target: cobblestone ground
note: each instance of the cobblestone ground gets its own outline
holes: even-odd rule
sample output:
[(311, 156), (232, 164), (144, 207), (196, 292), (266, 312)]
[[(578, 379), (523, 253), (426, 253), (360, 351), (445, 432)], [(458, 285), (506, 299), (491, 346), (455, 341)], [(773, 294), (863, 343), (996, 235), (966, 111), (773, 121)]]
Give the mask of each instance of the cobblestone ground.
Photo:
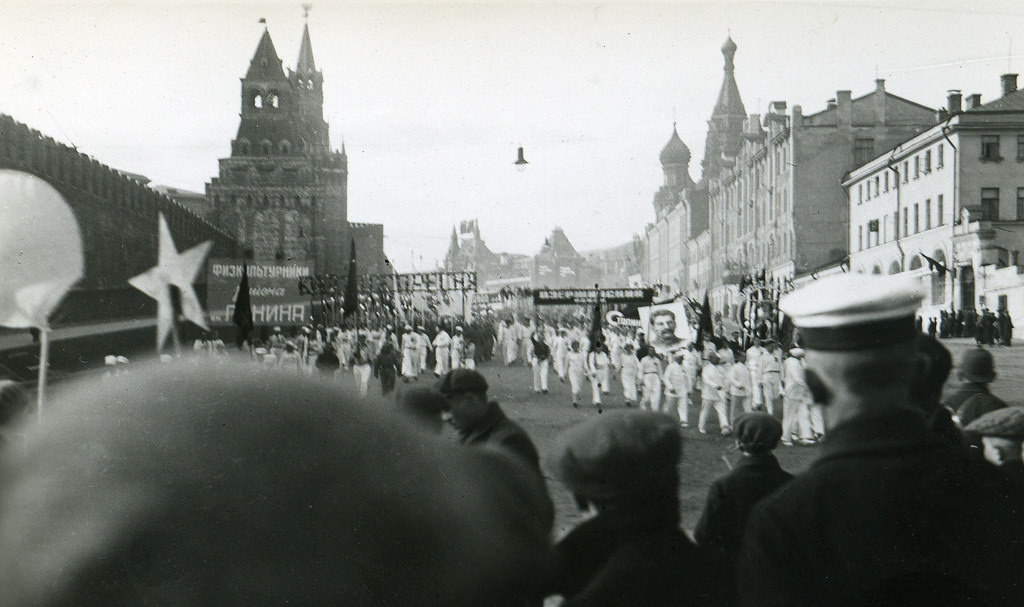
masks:
[[(551, 373), (549, 394), (543, 395), (532, 392), (532, 370), (522, 365), (508, 367), (495, 363), (485, 363), (479, 367), (491, 386), (491, 396), (499, 402), (508, 415), (526, 428), (544, 458), (558, 433), (573, 424), (599, 413), (586, 403), (578, 409), (571, 408), (569, 387)], [(701, 435), (693, 427), (682, 431), (684, 436), (684, 453), (680, 468), (682, 486), (680, 491), (682, 524), (690, 532), (698, 521), (709, 486), (714, 479), (728, 471), (726, 460), (733, 462), (738, 456), (732, 438), (724, 438), (713, 433)], [(999, 376), (992, 387), (994, 393), (1010, 403), (1024, 405), (1024, 347), (991, 347)], [(579, 514), (570, 495), (554, 477), (544, 461), (543, 466), (556, 509), (555, 536), (560, 537), (578, 522)], [(780, 447), (776, 453), (785, 469), (797, 473), (807, 468), (816, 457), (817, 447)], [(958, 362), (963, 351), (975, 345), (970, 340), (958, 339), (943, 342), (954, 355), (954, 365)], [(624, 407), (620, 384), (616, 381), (611, 395), (604, 397), (606, 411)], [(690, 420), (695, 423), (697, 412), (691, 405)], [(583, 399), (589, 403), (589, 387), (585, 387)], [(379, 386), (374, 382), (370, 392), (379, 394)], [(957, 383), (954, 370), (948, 386)], [(457, 440), (454, 435), (448, 434), (449, 440)], [(429, 381), (425, 375), (420, 381)]]

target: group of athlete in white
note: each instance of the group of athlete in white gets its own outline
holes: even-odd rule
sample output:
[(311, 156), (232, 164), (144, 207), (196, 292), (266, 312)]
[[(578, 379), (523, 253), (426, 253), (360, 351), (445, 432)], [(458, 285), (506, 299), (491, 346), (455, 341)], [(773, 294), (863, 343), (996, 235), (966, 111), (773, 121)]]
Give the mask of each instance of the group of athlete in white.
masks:
[(783, 354), (773, 342), (755, 343), (742, 353), (726, 346), (717, 349), (709, 342), (700, 352), (692, 342), (661, 353), (646, 343), (642, 332), (623, 327), (605, 328), (594, 344), (583, 326), (555, 327), (541, 323), (514, 323), (506, 320), (499, 328), (495, 349), (501, 348), (506, 366), (521, 360), (532, 367), (534, 392), (547, 394), (550, 369), (563, 382), (569, 382), (572, 407), (579, 407), (583, 388), (589, 383), (592, 406), (602, 409), (606, 396), (611, 395), (613, 378), (618, 379), (625, 404), (674, 415), (684, 429), (690, 427), (690, 407), (698, 405), (697, 428), (701, 434), (707, 433), (710, 419), (715, 416), (720, 434), (730, 435), (735, 417), (745, 412), (764, 411), (774, 414), (781, 407), (784, 446), (813, 444), (824, 436), (824, 424), (820, 408), (813, 403), (804, 372), (803, 351), (797, 347)]

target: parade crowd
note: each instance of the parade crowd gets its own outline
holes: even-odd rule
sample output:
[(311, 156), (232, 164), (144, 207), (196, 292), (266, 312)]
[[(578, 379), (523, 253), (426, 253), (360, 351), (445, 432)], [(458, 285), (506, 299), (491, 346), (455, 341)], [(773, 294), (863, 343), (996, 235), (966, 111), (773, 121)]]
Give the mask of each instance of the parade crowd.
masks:
[[(542, 605), (694, 605), (789, 606), (1024, 605), (1024, 462), (1024, 410), (990, 394), (997, 373), (990, 349), (970, 348), (956, 364), (957, 389), (943, 391), (954, 362), (942, 343), (922, 332), (914, 317), (923, 297), (914, 285), (894, 277), (845, 276), (823, 279), (782, 299), (780, 306), (796, 327), (799, 346), (784, 352), (772, 340), (742, 348), (735, 336), (701, 336), (699, 345), (675, 337), (674, 317), (652, 318), (653, 336), (618, 326), (601, 330), (579, 321), (476, 321), (467, 325), (350, 331), (307, 326), (286, 337), (279, 327), (249, 346), (249, 364), (230, 363), (213, 335), (195, 342), (195, 357), (74, 383), (60, 392), (41, 423), (26, 420), (27, 398), (16, 384), (0, 384), (0, 437), (4, 437), (0, 458), (0, 606), (113, 605)], [(541, 453), (527, 431), (506, 415), (477, 364), (492, 353), (500, 359), (482, 371), (523, 363), (532, 366), (535, 392), (567, 407), (580, 407), (584, 390), (597, 411), (565, 430)], [(680, 466), (691, 409), (697, 410), (697, 431), (731, 436), (741, 459), (712, 485), (693, 537), (680, 528)], [(554, 538), (549, 482), (563, 483), (584, 516), (564, 537)], [(796, 476), (782, 469), (773, 452), (779, 445), (821, 443), (816, 461)], [(333, 378), (350, 370), (358, 380), (355, 393), (338, 390)], [(625, 407), (604, 411), (616, 380)], [(548, 376), (551, 371), (571, 398), (557, 401)], [(369, 397), (370, 377), (378, 378), (386, 398)], [(453, 425), (459, 441), (445, 439), (444, 422)]]

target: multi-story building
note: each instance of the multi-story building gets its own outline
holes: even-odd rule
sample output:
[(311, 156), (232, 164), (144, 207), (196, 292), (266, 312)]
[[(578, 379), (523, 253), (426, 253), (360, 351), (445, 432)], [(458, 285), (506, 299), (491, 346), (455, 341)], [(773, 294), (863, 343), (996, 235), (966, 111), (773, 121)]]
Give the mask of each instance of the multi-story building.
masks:
[(983, 105), (980, 95), (971, 95), (964, 109), (960, 91), (950, 91), (947, 105), (932, 127), (854, 169), (843, 184), (848, 194), (850, 262), (853, 271), (880, 274), (906, 273), (921, 278), (930, 293), (923, 314), (934, 317), (940, 310), (1009, 309), (1012, 316), (1024, 316), (1024, 268), (1018, 254), (1024, 247), (1024, 91), (1017, 90), (1017, 74), (1002, 75), (1002, 97)]
[(752, 113), (743, 124), (742, 145), (734, 156), (723, 156), (720, 169), (708, 182), (712, 238), (712, 281), (711, 298), (716, 310), (735, 319), (741, 294), (735, 286), (742, 274), (765, 272), (768, 281), (779, 283), (843, 260), (848, 253), (844, 234), (848, 231), (849, 213), (846, 194), (841, 185), (844, 175), (873, 155), (924, 130), (935, 121), (935, 110), (886, 92), (883, 80), (877, 80), (875, 91), (854, 99), (848, 90), (839, 91), (823, 111), (806, 116), (798, 104), (786, 115), (786, 102), (772, 102), (764, 118)]
[(241, 118), (236, 138), (231, 143), (231, 157), (219, 160), (219, 175), (206, 185), (206, 194), (210, 210), (207, 216), (235, 236), (248, 257), (266, 260), (310, 260), (317, 273), (346, 274), (351, 241), (356, 241), (359, 272), (384, 272), (383, 250), (373, 245), (378, 231), (363, 224), (356, 230), (348, 223), (348, 160), (344, 150), (331, 150), (328, 125), (323, 116), (323, 75), (314, 62), (308, 26), (304, 27), (296, 69), (285, 73), (268, 31), (264, 31), (241, 86)]
[(696, 184), (688, 176), (689, 151), (675, 134), (661, 154), (666, 181), (655, 197), (655, 220), (644, 234), (643, 280), (698, 298), (707, 290), (715, 312), (726, 317), (737, 318), (742, 296), (738, 288), (742, 276), (762, 272), (768, 282), (780, 283), (847, 258), (848, 198), (840, 183), (846, 173), (879, 152), (928, 128), (935, 120), (934, 110), (885, 91), (884, 80), (877, 80), (875, 91), (854, 99), (849, 90), (839, 91), (823, 111), (805, 116), (799, 104), (787, 111), (787, 102), (773, 101), (765, 115), (747, 114), (735, 78), (736, 43), (729, 38), (723, 46), (723, 82), (708, 125), (701, 180)]

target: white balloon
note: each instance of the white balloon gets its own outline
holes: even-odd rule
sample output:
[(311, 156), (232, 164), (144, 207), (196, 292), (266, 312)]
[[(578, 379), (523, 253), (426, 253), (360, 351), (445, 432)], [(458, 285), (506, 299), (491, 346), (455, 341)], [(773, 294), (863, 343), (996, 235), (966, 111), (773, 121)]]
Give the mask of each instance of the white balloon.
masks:
[(61, 194), (45, 180), (25, 172), (0, 168), (0, 326), (16, 328), (38, 327), (48, 329), (48, 316), (85, 272), (80, 229), (74, 214)]

